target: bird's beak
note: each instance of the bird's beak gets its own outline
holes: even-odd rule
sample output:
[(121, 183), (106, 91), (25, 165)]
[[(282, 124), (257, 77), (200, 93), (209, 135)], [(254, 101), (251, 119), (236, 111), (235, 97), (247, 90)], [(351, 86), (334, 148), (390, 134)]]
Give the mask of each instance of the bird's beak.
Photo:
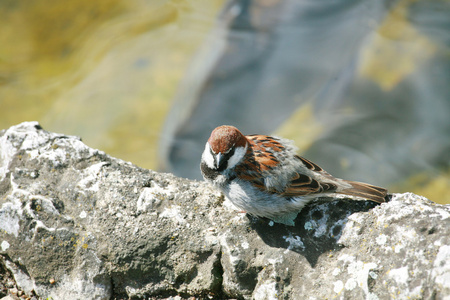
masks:
[(216, 156), (216, 168), (219, 168), (220, 164), (221, 166), (221, 161), (223, 158), (223, 157), (222, 153), (219, 152)]

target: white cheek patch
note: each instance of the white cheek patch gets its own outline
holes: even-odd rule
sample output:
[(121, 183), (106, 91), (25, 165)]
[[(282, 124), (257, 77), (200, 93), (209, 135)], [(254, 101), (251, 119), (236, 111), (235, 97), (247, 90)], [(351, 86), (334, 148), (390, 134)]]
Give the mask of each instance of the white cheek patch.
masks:
[(214, 158), (210, 150), (210, 146), (208, 142), (207, 142), (205, 146), (205, 147), (204, 151), (202, 155), (202, 159), (207, 165), (210, 169), (216, 169), (215, 165), (214, 164)]
[(244, 156), (247, 150), (247, 145), (246, 143), (245, 147), (237, 147), (235, 150), (234, 154), (229, 158), (228, 162), (227, 169), (230, 169), (237, 165), (242, 159)]

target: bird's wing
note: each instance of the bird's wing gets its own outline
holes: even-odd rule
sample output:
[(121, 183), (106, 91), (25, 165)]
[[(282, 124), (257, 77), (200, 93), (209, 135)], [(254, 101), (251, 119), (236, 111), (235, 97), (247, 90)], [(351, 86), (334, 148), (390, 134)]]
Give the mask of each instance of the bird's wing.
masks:
[[(289, 197), (300, 196), (332, 192), (335, 192), (337, 188), (337, 184), (334, 182), (334, 178), (320, 167), (314, 163), (300, 156), (296, 155), (295, 158), (301, 161), (302, 165), (306, 167), (307, 170), (310, 170), (309, 175), (303, 174), (305, 173), (302, 169), (295, 173), (286, 188), (282, 194)], [(319, 175), (322, 178), (329, 178), (329, 181), (321, 179), (318, 179)]]
[(289, 197), (335, 192), (341, 194), (352, 196), (381, 203), (386, 201), (387, 191), (386, 189), (365, 183), (357, 182), (346, 180), (338, 179), (329, 174), (317, 165), (310, 161), (297, 155), (294, 157), (300, 160), (307, 169), (311, 171), (309, 176), (299, 172), (295, 176), (282, 194)]
[(251, 145), (252, 152), (248, 154), (244, 163), (239, 165), (236, 169), (236, 176), (246, 181), (251, 182), (253, 186), (263, 191), (280, 194), (286, 197), (291, 197), (311, 195), (319, 195), (323, 193), (337, 193), (347, 195), (379, 202), (384, 202), (387, 194), (386, 189), (363, 183), (339, 179), (332, 176), (316, 164), (307, 159), (295, 154), (294, 148), (290, 145), (288, 141), (264, 135), (251, 135), (246, 137)]

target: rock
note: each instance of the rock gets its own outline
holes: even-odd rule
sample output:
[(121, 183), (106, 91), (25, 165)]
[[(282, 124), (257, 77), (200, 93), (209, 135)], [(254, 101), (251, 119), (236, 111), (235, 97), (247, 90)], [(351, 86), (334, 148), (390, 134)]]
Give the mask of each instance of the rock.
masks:
[(19, 298), (16, 297), (15, 299), (13, 296), (10, 295), (0, 298), (0, 300), (16, 300)]
[(253, 218), (234, 210), (228, 200), (206, 183), (188, 180), (143, 169), (86, 146), (79, 138), (44, 131), (37, 122), (26, 122), (0, 132), (0, 260), (13, 275), (18, 287), (27, 295), (33, 293), (42, 298), (65, 299), (85, 299), (198, 297), (252, 299), (321, 299), (328, 298), (375, 299), (400, 298), (442, 299), (450, 296), (450, 206), (436, 204), (415, 194), (394, 194), (390, 202), (380, 205), (363, 201), (321, 199), (305, 208), (297, 218), (295, 227), (286, 226), (264, 219)]

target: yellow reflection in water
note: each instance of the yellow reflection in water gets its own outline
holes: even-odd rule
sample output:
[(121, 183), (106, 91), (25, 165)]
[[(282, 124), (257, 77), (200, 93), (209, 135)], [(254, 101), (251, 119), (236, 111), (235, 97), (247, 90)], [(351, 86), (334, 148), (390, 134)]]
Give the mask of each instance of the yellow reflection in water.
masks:
[(305, 151), (316, 141), (318, 136), (319, 136), (323, 133), (324, 129), (320, 122), (317, 121), (315, 117), (313, 112), (313, 108), (311, 103), (306, 103), (295, 111), (290, 118), (279, 127), (274, 134), (294, 141), (295, 145), (299, 148), (297, 153), (301, 153)]
[(429, 173), (426, 172), (412, 176), (403, 182), (394, 185), (392, 189), (396, 192), (411, 192), (416, 194), (421, 195), (435, 202), (443, 204), (450, 204), (450, 192), (449, 188), (450, 184), (450, 170), (446, 171), (448, 172), (443, 172), (437, 176), (431, 177)]
[(401, 0), (396, 6), (392, 8), (383, 22), (376, 32), (370, 45), (363, 50), (360, 68), (360, 73), (376, 82), (384, 91), (390, 91), (406, 77), (416, 71), (417, 67), (428, 59), (432, 57), (436, 50), (436, 46), (427, 38), (419, 33), (412, 25), (409, 20), (409, 8), (418, 0)]
[(224, 1), (220, 0), (172, 1), (130, 1), (112, 0), (90, 1), (85, 0), (55, 1), (36, 0), (31, 2), (5, 1), (0, 2), (0, 113), (0, 128), (6, 128), (23, 121), (38, 120), (46, 130), (81, 136), (88, 145), (150, 169), (156, 166), (156, 152), (160, 129), (179, 81), (185, 72), (190, 59), (209, 32)]

